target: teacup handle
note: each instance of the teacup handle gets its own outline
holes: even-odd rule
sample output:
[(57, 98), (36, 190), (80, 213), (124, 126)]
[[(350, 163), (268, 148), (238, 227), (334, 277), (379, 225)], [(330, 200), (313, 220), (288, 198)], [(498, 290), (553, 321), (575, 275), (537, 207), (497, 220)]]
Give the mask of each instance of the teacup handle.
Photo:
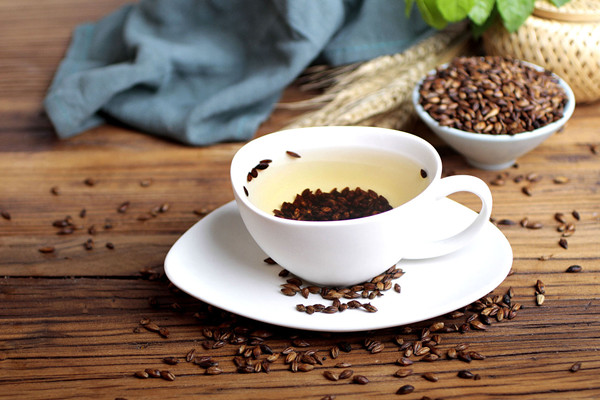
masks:
[(404, 258), (411, 259), (422, 259), (435, 257), (451, 253), (463, 247), (472, 240), (490, 219), (492, 207), (492, 196), (489, 188), (486, 183), (477, 177), (465, 175), (457, 175), (443, 178), (438, 182), (435, 188), (434, 198), (437, 201), (446, 197), (451, 194), (459, 192), (469, 192), (474, 194), (480, 198), (482, 204), (481, 209), (478, 215), (470, 225), (460, 232), (447, 238), (435, 241), (425, 242), (419, 245), (412, 246), (408, 254), (404, 254)]

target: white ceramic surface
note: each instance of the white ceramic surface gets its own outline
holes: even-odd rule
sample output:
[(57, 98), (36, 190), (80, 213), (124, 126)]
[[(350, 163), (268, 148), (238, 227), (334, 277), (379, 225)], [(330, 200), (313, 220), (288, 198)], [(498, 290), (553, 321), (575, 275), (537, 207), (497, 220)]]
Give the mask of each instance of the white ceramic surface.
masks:
[[(559, 77), (555, 75), (561, 86), (565, 90), (568, 100), (561, 119), (538, 129), (513, 135), (494, 135), (469, 132), (441, 125), (427, 113), (419, 103), (419, 90), (422, 80), (415, 86), (412, 95), (412, 101), (418, 115), (433, 132), (466, 158), (467, 162), (477, 168), (488, 170), (499, 170), (507, 168), (513, 165), (517, 158), (527, 153), (535, 148), (561, 128), (571, 117), (575, 107), (575, 97), (569, 85)], [(528, 65), (539, 70), (545, 70), (541, 67), (530, 63), (523, 62)], [(435, 73), (433, 69), (428, 75)]]
[[(478, 178), (464, 175), (441, 178), (441, 160), (432, 145), (418, 137), (401, 131), (370, 127), (314, 127), (275, 132), (249, 142), (236, 153), (231, 164), (231, 179), (235, 197), (243, 220), (252, 237), (267, 254), (285, 268), (302, 278), (323, 285), (349, 285), (362, 282), (379, 274), (403, 258), (422, 258), (438, 256), (457, 250), (473, 239), (489, 219), (493, 200), (488, 186)], [(245, 193), (248, 172), (262, 159), (272, 159), (269, 169), (276, 168), (288, 149), (303, 155), (313, 149), (339, 149), (345, 146), (363, 149), (367, 148), (384, 150), (412, 159), (428, 173), (430, 184), (419, 194), (409, 201), (389, 211), (369, 217), (338, 221), (297, 221), (277, 217), (261, 210), (253, 204)], [(464, 230), (458, 229), (435, 241), (431, 239), (431, 232), (437, 229), (438, 221), (430, 221), (429, 216), (438, 205), (440, 199), (459, 191), (472, 192), (482, 200), (482, 206), (478, 217)]]
[[(198, 299), (227, 311), (256, 320), (286, 327), (319, 331), (341, 332), (370, 330), (398, 326), (424, 320), (448, 313), (471, 303), (493, 291), (506, 277), (512, 265), (512, 250), (506, 238), (495, 226), (488, 222), (474, 241), (462, 249), (445, 256), (423, 260), (404, 260), (397, 264), (406, 274), (394, 281), (401, 285), (401, 294), (390, 290), (370, 302), (379, 309), (375, 314), (357, 310), (348, 310), (342, 313), (308, 315), (295, 310), (295, 304), (330, 304), (319, 296), (311, 294), (307, 300), (300, 296), (289, 297), (280, 293), (280, 285), (286, 281), (278, 275), (281, 267), (264, 263), (266, 255), (255, 243), (244, 227), (235, 202), (230, 202), (211, 213), (192, 227), (172, 246), (165, 260), (165, 272), (172, 283), (185, 292)], [(477, 216), (473, 211), (451, 200), (445, 199), (432, 216), (446, 221), (435, 234), (442, 236), (454, 230), (454, 225), (465, 226)]]

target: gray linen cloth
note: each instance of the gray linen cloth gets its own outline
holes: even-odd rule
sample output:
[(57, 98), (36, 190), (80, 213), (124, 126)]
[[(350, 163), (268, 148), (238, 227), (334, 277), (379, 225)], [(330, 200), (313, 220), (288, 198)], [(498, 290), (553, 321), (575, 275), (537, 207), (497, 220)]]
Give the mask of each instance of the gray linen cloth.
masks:
[(404, 13), (404, 0), (144, 0), (138, 3), (127, 5), (95, 23), (87, 23), (76, 28), (66, 55), (59, 67), (44, 102), (45, 109), (60, 138), (67, 138), (104, 123), (114, 120), (138, 130), (192, 145), (207, 145), (224, 141), (241, 141), (250, 139), (258, 127), (269, 115), (284, 89), (311, 63), (319, 62), (337, 65), (370, 59), (381, 55), (399, 52), (432, 33), (415, 11), (408, 19)]

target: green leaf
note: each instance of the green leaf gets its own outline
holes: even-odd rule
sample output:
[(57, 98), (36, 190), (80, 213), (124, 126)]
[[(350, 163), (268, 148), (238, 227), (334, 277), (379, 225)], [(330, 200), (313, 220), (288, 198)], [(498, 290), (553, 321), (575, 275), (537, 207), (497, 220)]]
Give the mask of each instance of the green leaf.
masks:
[(497, 0), (497, 7), (501, 17), (504, 27), (510, 32), (516, 31), (531, 14), (534, 8), (534, 0)]
[(453, 22), (457, 22), (462, 20), (467, 17), (468, 13), (472, 8), (476, 0), (436, 0), (436, 4), (438, 9), (446, 21)]
[(499, 17), (498, 12), (494, 7), (489, 16), (484, 22), (484, 23), (479, 25), (475, 24), (476, 23), (471, 24), (471, 32), (474, 38), (478, 38), (482, 36), (484, 32), (488, 29), (497, 21)]
[(494, 8), (495, 0), (475, 0), (474, 4), (470, 11), (468, 15), (471, 20), (477, 25), (483, 25), (489, 18)]
[(559, 7), (569, 2), (571, 0), (551, 0), (551, 4), (552, 3), (557, 7)]
[(431, 26), (437, 29), (443, 29), (447, 25), (447, 21), (446, 21), (438, 8), (435, 0), (416, 0), (416, 3), (425, 22)]
[(406, 17), (409, 17), (413, 8), (415, 0), (406, 0), (405, 9), (405, 13)]

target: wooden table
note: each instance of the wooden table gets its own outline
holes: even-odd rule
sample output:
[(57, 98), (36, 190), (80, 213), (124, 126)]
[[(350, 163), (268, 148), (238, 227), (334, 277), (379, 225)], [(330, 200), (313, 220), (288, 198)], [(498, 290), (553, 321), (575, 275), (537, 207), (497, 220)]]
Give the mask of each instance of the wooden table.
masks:
[[(425, 127), (417, 123), (409, 130), (432, 141), (440, 151), (447, 173), (473, 174), (490, 183), (495, 202), (493, 213), (495, 220), (512, 220), (516, 225), (498, 225), (514, 248), (513, 272), (492, 294), (503, 295), (512, 287), (512, 302), (523, 306), (511, 319), (493, 320), (486, 331), (438, 333), (440, 359), (431, 363), (411, 355), (414, 364), (404, 368), (395, 363), (404, 353), (393, 340), (418, 341), (423, 329), (439, 322), (461, 326), (472, 312), (456, 319), (444, 316), (405, 327), (349, 334), (323, 334), (282, 329), (222, 313), (172, 287), (162, 273), (163, 260), (176, 239), (211, 210), (233, 199), (228, 177), (229, 160), (242, 143), (221, 144), (204, 148), (186, 147), (116, 126), (104, 126), (65, 141), (57, 140), (40, 103), (76, 24), (105, 15), (125, 1), (83, 2), (79, 0), (50, 0), (43, 2), (4, 1), (0, 3), (0, 203), (0, 375), (0, 399), (139, 398), (273, 399), (370, 398), (392, 398), (401, 386), (412, 385), (415, 391), (399, 398), (488, 399), (551, 399), (600, 398), (600, 155), (591, 151), (599, 144), (600, 104), (579, 105), (567, 128), (518, 161), (518, 167), (502, 172), (503, 185), (496, 185), (498, 173), (471, 169), (462, 158), (434, 138)], [(222, 348), (206, 350), (202, 343), (215, 344), (214, 332), (229, 333), (234, 327), (237, 337), (259, 336), (277, 354), (293, 344), (299, 352), (317, 349), (322, 364), (307, 372), (292, 372), (283, 355), (270, 365), (270, 373), (237, 373), (233, 360), (240, 346), (227, 337)], [(334, 364), (349, 363), (354, 374), (368, 377), (368, 385), (352, 383), (352, 378), (332, 381), (325, 378), (324, 371), (341, 372)], [(222, 374), (208, 376), (205, 369), (184, 359), (194, 347), (197, 359), (206, 355), (218, 362)], [(559, 246), (557, 211), (577, 229), (568, 239), (568, 250)], [(277, 129), (295, 115), (279, 110), (260, 128), (259, 135)], [(469, 362), (445, 358), (459, 345), (486, 358)], [(138, 378), (133, 375), (148, 368), (172, 372), (176, 380)], [(71, 234), (59, 235), (52, 222), (71, 216), (77, 229)], [(536, 306), (535, 286), (538, 279), (545, 284), (545, 302)], [(364, 348), (365, 337), (383, 343), (383, 351), (372, 353)], [(332, 360), (329, 350), (342, 341), (352, 348)], [(162, 335), (142, 327), (143, 318), (169, 330)], [(525, 229), (517, 223), (525, 217), (544, 226), (539, 229)], [(467, 369), (481, 379), (461, 379), (456, 373)], [(285, 100), (305, 96), (292, 87), (286, 91)], [(396, 371), (411, 369), (413, 374), (403, 378), (393, 376)], [(457, 198), (474, 208), (476, 201), (467, 195)], [(177, 357), (179, 365), (165, 365), (164, 357)], [(156, 217), (145, 218), (150, 211), (166, 204)], [(583, 267), (580, 273), (564, 272), (573, 264)], [(425, 373), (436, 374), (438, 382), (425, 380)], [(307, 340), (309, 347), (298, 347), (295, 339)], [(119, 205), (130, 202), (126, 212), (118, 212)], [(43, 253), (39, 249), (52, 246), (55, 252)], [(522, 187), (531, 188), (531, 197), (523, 193)], [(565, 177), (568, 182), (554, 183), (557, 177)], [(94, 248), (84, 248), (90, 238)], [(255, 348), (259, 339), (246, 345)]]

